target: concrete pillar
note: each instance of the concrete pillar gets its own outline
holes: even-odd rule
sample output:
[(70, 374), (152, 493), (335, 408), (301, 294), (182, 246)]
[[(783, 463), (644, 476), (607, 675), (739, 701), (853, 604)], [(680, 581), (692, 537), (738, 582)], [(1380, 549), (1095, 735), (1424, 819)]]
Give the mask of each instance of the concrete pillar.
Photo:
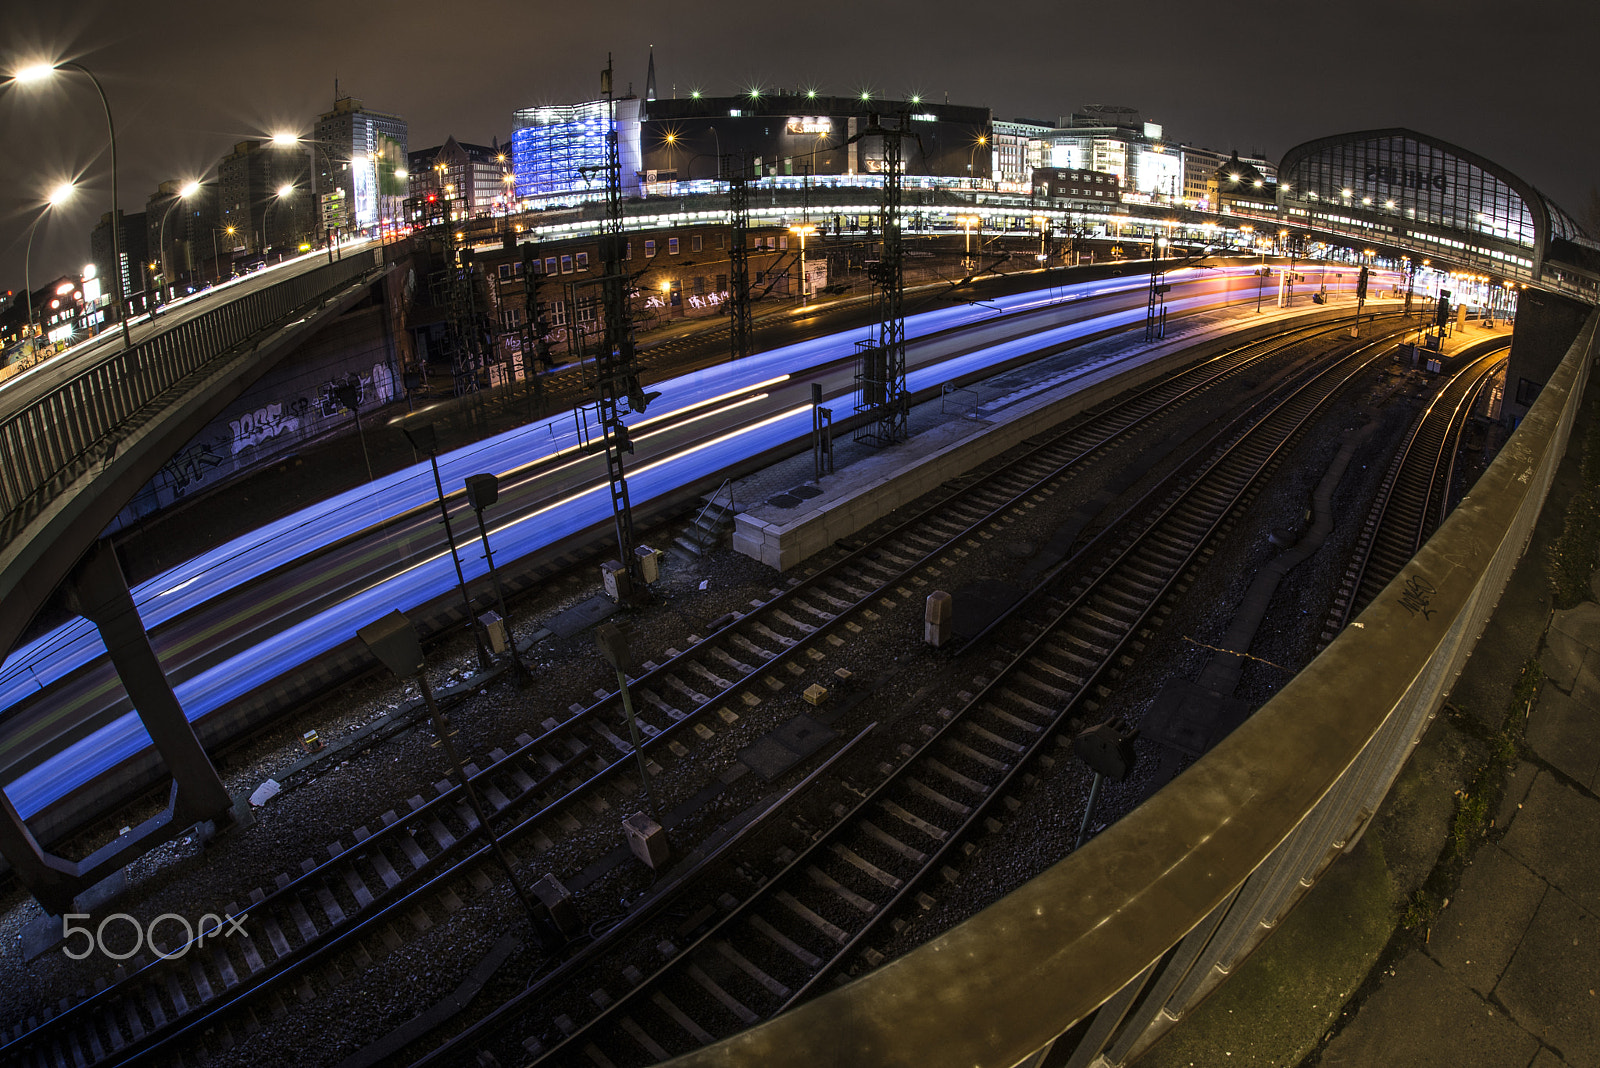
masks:
[(73, 898), (83, 887), (78, 864), (44, 852), (8, 797), (0, 790), (0, 850), (23, 886), (31, 893), (45, 911), (56, 916), (73, 910)]
[(227, 822), (233, 802), (182, 709), (151, 646), (115, 554), (108, 542), (100, 541), (69, 575), (67, 590), (70, 607), (96, 624), (115, 668), (152, 741), (175, 780), (173, 819), (179, 825), (211, 820)]

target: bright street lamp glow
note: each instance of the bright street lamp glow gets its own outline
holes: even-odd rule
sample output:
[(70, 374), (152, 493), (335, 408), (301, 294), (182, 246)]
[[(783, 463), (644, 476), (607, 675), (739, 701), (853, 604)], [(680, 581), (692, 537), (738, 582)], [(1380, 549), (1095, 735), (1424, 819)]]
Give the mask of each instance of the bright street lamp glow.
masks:
[(53, 206), (57, 206), (69, 199), (75, 191), (76, 187), (71, 183), (64, 183), (56, 188), (49, 194), (48, 201)]
[(53, 74), (57, 68), (52, 64), (42, 63), (28, 66), (17, 71), (13, 74), (14, 80), (20, 83), (27, 83), (41, 80)]
[(278, 188), (277, 195), (281, 198), (289, 196), (294, 191), (294, 185), (286, 183)]
[(201, 189), (201, 183), (197, 181), (192, 181), (180, 189), (180, 196), (186, 198), (192, 196)]
[(272, 144), (282, 147), (297, 145), (299, 143), (299, 139), (297, 135), (293, 133), (282, 132), (274, 134), (271, 139)]

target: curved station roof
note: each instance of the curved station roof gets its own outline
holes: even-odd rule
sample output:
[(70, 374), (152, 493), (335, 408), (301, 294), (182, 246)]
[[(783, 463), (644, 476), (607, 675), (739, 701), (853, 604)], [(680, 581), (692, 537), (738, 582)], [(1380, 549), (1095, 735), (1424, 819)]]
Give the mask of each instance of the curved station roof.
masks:
[(1600, 272), (1600, 249), (1568, 214), (1520, 177), (1495, 162), (1431, 136), (1407, 129), (1393, 128), (1340, 134), (1306, 142), (1287, 151), (1279, 167), (1278, 206), (1284, 222), (1373, 242), (1410, 248), (1474, 269), (1527, 282), (1575, 291), (1593, 301)]

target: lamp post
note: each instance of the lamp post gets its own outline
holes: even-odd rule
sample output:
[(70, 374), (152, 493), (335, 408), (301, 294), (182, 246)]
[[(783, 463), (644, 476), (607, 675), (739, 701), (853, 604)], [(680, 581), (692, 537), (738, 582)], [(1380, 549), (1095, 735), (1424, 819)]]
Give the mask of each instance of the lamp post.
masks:
[(977, 216), (963, 215), (956, 218), (957, 223), (963, 227), (965, 236), (964, 257), (964, 266), (971, 267), (971, 246), (972, 226), (982, 222)]
[(790, 231), (797, 234), (800, 238), (800, 245), (798, 265), (800, 278), (799, 294), (802, 304), (808, 296), (806, 268), (806, 239), (808, 235), (816, 232), (816, 226), (808, 224), (788, 227)]
[(216, 241), (216, 235), (220, 232), (225, 233), (231, 237), (236, 235), (237, 228), (233, 226), (221, 228), (211, 228), (211, 235), (213, 239), (215, 284), (221, 284), (220, 253)]
[(1048, 218), (1043, 215), (1035, 215), (1032, 220), (1039, 226), (1039, 252), (1036, 258), (1042, 267), (1048, 258), (1046, 247)]
[(165, 241), (166, 224), (173, 210), (179, 202), (193, 195), (201, 189), (201, 182), (192, 181), (183, 186), (164, 211), (158, 237), (162, 280), (167, 290), (169, 302), (172, 298), (173, 289), (168, 263), (167, 248)]
[(630, 732), (630, 742), (636, 756), (642, 787), (651, 810), (659, 812), (651, 791), (650, 779), (628, 685), (627, 671), (631, 665), (631, 656), (627, 637), (615, 624), (603, 623), (597, 627), (595, 633), (597, 646), (605, 658), (616, 671), (619, 690)]
[(37, 227), (51, 208), (65, 202), (75, 190), (73, 183), (65, 183), (53, 190), (29, 230), (29, 237), (25, 254), (25, 299), (27, 307), (27, 322), (26, 335), (31, 338), (33, 334), (33, 307), (31, 301), (31, 248)]
[(458, 585), (467, 615), (467, 621), (475, 643), (480, 670), (489, 671), (493, 664), (482, 638), (465, 580), (458, 549), (454, 538), (437, 459), (437, 432), (425, 409), (421, 412), (411, 413), (392, 420), (390, 424), (399, 427), (415, 451), (425, 452), (429, 458), (436, 486), (437, 495), (450, 552), (458, 579)]
[(969, 153), (969, 163), (968, 170), (970, 179), (976, 182), (977, 178), (975, 170), (975, 154), (978, 149), (987, 146), (988, 142), (987, 136), (979, 136), (975, 141)]
[(120, 235), (121, 224), (117, 186), (117, 156), (114, 126), (106, 95), (98, 79), (83, 65), (70, 61), (34, 65), (17, 71), (11, 79), (22, 84), (41, 80), (60, 70), (74, 71), (88, 77), (94, 86), (102, 104), (107, 123), (111, 162), (112, 210), (111, 216), (114, 286), (117, 310), (125, 347), (132, 346), (126, 311)]
[(268, 199), (263, 211), (263, 224), (261, 236), (263, 258), (265, 258), (268, 246), (268, 219), (272, 208), (277, 202), (290, 196), (294, 191), (293, 185), (286, 183), (277, 189), (274, 196)]
[[(271, 143), (279, 148), (296, 147), (302, 144), (312, 146), (314, 151), (320, 152), (328, 167), (331, 185), (333, 160), (329, 148), (334, 147), (331, 143), (314, 139), (302, 138), (291, 132), (280, 132), (272, 135)], [(329, 263), (334, 262), (337, 241), (334, 229), (328, 222), (326, 211), (322, 211), (325, 241)], [(312, 185), (314, 192), (316, 184), (313, 180)]]

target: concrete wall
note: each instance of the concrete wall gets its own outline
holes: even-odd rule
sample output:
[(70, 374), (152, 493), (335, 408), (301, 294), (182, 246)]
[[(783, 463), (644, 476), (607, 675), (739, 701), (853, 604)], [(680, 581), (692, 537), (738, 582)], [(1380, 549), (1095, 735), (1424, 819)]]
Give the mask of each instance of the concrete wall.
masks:
[(1527, 413), (1538, 393), (1548, 381), (1585, 322), (1591, 308), (1560, 296), (1530, 289), (1519, 293), (1515, 335), (1508, 363), (1502, 418), (1514, 428)]
[(328, 325), (287, 356), (228, 407), (165, 464), (120, 513), (110, 529), (115, 531), (250, 469), (292, 453), (307, 442), (331, 434), (355, 432), (352, 417), (333, 396), (336, 385), (356, 384), (363, 415), (403, 395), (391, 356), (382, 305), (370, 299)]

